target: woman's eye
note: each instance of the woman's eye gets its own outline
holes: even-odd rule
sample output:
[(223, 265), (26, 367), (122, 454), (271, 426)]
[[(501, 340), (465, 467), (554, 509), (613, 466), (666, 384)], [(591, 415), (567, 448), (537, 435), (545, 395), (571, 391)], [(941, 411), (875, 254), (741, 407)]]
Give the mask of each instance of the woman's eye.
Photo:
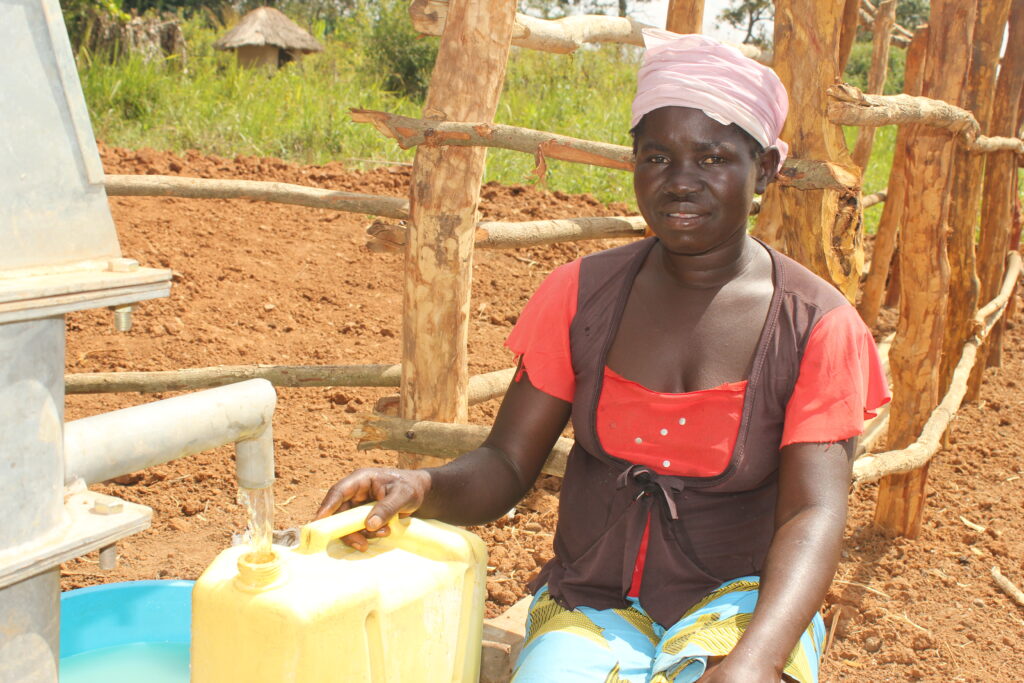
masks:
[(668, 163), (668, 158), (664, 155), (656, 154), (651, 156), (647, 158), (649, 163), (661, 164)]
[(719, 164), (725, 161), (723, 157), (715, 155), (709, 155), (703, 159), (703, 163), (711, 165)]

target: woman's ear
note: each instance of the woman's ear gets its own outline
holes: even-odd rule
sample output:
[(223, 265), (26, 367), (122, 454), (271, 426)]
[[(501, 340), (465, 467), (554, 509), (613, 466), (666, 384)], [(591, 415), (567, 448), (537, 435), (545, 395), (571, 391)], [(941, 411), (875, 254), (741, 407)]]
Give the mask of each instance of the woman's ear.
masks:
[(755, 189), (756, 194), (762, 194), (765, 190), (768, 184), (774, 180), (777, 174), (781, 164), (781, 156), (777, 146), (770, 146), (762, 151), (759, 156), (757, 161), (758, 165), (758, 174)]

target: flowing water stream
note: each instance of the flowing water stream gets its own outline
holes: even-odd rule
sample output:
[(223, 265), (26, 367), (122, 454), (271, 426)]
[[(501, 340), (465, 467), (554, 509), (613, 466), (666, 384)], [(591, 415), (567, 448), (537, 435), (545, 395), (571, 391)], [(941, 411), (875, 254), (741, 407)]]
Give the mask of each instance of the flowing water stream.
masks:
[(273, 500), (273, 488), (268, 486), (262, 489), (253, 489), (239, 488), (239, 503), (246, 507), (247, 519), (247, 525), (244, 540), (253, 549), (247, 559), (253, 563), (259, 563), (270, 562), (274, 557), (271, 549), (274, 505)]

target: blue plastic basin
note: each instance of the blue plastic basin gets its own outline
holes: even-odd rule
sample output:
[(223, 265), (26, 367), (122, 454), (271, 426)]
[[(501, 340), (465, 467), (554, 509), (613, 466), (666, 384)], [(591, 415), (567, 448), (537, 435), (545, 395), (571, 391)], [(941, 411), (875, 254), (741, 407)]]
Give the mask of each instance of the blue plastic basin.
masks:
[(139, 581), (108, 584), (70, 591), (61, 595), (60, 683), (189, 683), (189, 661), (192, 581)]

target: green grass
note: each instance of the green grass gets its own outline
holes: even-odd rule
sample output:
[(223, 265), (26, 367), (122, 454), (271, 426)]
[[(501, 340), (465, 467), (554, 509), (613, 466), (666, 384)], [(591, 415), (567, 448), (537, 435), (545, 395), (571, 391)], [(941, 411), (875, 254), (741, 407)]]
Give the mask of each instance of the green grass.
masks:
[[(394, 37), (384, 48), (366, 16), (319, 37), (326, 51), (274, 71), (239, 69), (233, 54), (214, 51), (212, 45), (219, 32), (208, 17), (193, 17), (183, 25), (190, 52), (186, 70), (174, 61), (147, 63), (136, 56), (114, 61), (79, 54), (80, 74), (97, 137), (110, 145), (133, 148), (148, 147), (179, 152), (190, 149), (222, 156), (257, 155), (315, 164), (336, 160), (358, 168), (367, 160), (411, 161), (414, 150), (403, 150), (368, 125), (352, 123), (347, 111), (354, 106), (419, 117), (423, 104), (386, 88), (397, 80), (381, 63), (380, 51), (391, 49)], [(497, 122), (619, 144), (629, 144), (629, 110), (640, 52), (635, 47), (610, 45), (579, 50), (575, 55), (555, 55), (512, 48), (504, 88), (496, 115)], [(634, 207), (631, 175), (617, 170), (553, 161), (548, 164), (547, 188), (572, 193), (590, 193), (603, 201), (622, 201)], [(535, 182), (533, 156), (516, 152), (489, 149), (485, 179), (510, 184)], [(885, 187), (891, 162), (894, 128), (880, 128), (865, 180), (865, 193)], [(422, 53), (430, 54), (437, 39), (422, 39), (420, 54), (410, 57), (423, 63)], [(872, 231), (882, 206), (869, 209), (865, 220)], [(381, 5), (375, 11), (392, 11)]]
[[(863, 194), (869, 194), (886, 188), (891, 170), (897, 130), (897, 126), (884, 126), (876, 129), (871, 157), (865, 170), (863, 180)], [(864, 223), (865, 231), (871, 234), (875, 233), (884, 207), (884, 203), (880, 203), (868, 208), (864, 212)], [(844, 131), (848, 147), (852, 150), (857, 139), (858, 131), (857, 127), (846, 127)]]

